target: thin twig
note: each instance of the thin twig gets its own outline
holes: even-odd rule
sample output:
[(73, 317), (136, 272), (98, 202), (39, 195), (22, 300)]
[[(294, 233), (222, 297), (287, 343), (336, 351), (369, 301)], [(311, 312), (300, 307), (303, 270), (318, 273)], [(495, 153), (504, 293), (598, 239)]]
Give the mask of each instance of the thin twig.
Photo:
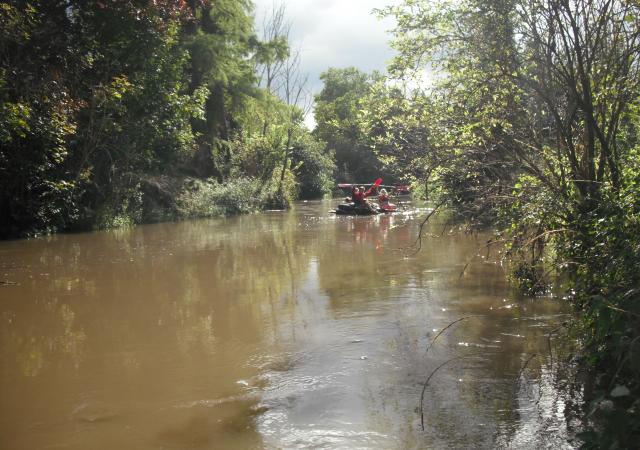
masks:
[(547, 335), (548, 351), (549, 349), (550, 365), (552, 369), (553, 367), (553, 358), (551, 342), (551, 338), (554, 333), (558, 330), (566, 326), (566, 322), (565, 322), (550, 331)]
[(423, 385), (420, 401), (420, 405), (421, 427), (424, 432), (424, 410), (423, 406), (424, 402), (424, 395), (429, 382), (438, 370), (447, 364), (453, 361), (461, 359), (470, 358), (479, 358), (475, 355), (469, 355), (467, 356), (458, 356), (450, 359), (444, 362), (434, 369), (430, 374)]
[[(535, 357), (540, 357), (542, 356), (536, 353), (532, 353), (529, 357), (518, 372), (518, 375), (515, 381), (516, 385), (517, 386), (524, 371), (528, 365), (531, 360)], [(537, 401), (536, 400), (536, 405), (540, 401), (542, 394), (542, 387), (540, 384), (539, 391), (540, 389), (540, 394)], [(530, 399), (531, 397), (528, 391), (527, 390), (527, 395)], [(542, 380), (540, 380), (541, 384)]]
[(630, 311), (619, 308), (609, 302), (605, 300), (606, 301), (603, 301), (605, 307), (609, 308), (618, 312), (619, 312), (631, 315), (636, 317), (640, 317), (640, 314)]
[(565, 228), (561, 228), (559, 229), (549, 230), (535, 236), (526, 241), (521, 247), (526, 248), (534, 242), (551, 234), (553, 234), (570, 231), (571, 230)]
[(440, 236), (443, 236), (446, 230), (446, 228), (448, 225), (448, 223), (445, 223), (443, 226), (442, 232), (441, 232)]
[(427, 355), (429, 351), (435, 343), (439, 336), (443, 334), (446, 330), (455, 324), (469, 318), (478, 317), (486, 317), (486, 315), (472, 315), (468, 316), (465, 316), (458, 319), (452, 322), (442, 329), (434, 338), (429, 345), (425, 352), (425, 356)]
[[(425, 391), (428, 384), (433, 375), (443, 366), (449, 362), (458, 359), (471, 357), (469, 356), (460, 356), (451, 359), (442, 364), (435, 369), (429, 376), (423, 385), (423, 388), (421, 393), (420, 404), (421, 426), (424, 432), (424, 422), (423, 403)], [(461, 317), (450, 323), (439, 332), (433, 339), (427, 348), (425, 352), (425, 357), (433, 346), (438, 338), (448, 329), (455, 324), (469, 318), (478, 317), (486, 317), (483, 315), (473, 315)]]
[(524, 371), (529, 363), (534, 357), (539, 356), (537, 353), (534, 353), (530, 355), (530, 356), (521, 368), (516, 379), (516, 382), (518, 382)]
[(468, 259), (459, 276), (459, 278), (462, 278), (468, 266), (469, 266), (471, 262), (477, 255), (482, 249), (489, 247), (494, 244), (508, 241), (506, 239), (502, 239), (496, 240), (491, 239), (477, 249), (475, 254), (469, 258)]
[(444, 199), (433, 208), (433, 209), (426, 217), (420, 225), (418, 235), (415, 242), (412, 245), (414, 248), (417, 244), (417, 249), (410, 255), (415, 255), (421, 250), (422, 242), (422, 232), (423, 228), (431, 217), (433, 216), (444, 203)]

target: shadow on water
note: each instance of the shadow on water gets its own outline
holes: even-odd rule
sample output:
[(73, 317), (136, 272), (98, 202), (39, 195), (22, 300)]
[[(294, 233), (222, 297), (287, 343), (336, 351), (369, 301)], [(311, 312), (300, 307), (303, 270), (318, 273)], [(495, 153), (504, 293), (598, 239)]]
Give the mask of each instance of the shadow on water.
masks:
[[(566, 318), (566, 310), (557, 298), (522, 299), (512, 293), (499, 263), (476, 257), (461, 279), (461, 269), (487, 236), (450, 232), (442, 223), (430, 222), (421, 252), (410, 256), (401, 250), (412, 243), (425, 209), (411, 209), (400, 214), (369, 217), (332, 216), (333, 202), (301, 202), (294, 210), (225, 219), (150, 225), (129, 229), (0, 243), (0, 306), (0, 447), (16, 449), (47, 448), (166, 448), (510, 448), (571, 447), (566, 438), (571, 434), (562, 411), (568, 404), (557, 389), (558, 377), (548, 356), (548, 334)], [(426, 378), (435, 368), (453, 358), (431, 378), (424, 395), (424, 432), (421, 425), (420, 397)], [(435, 336), (452, 321), (474, 315), (446, 330), (426, 353)]]

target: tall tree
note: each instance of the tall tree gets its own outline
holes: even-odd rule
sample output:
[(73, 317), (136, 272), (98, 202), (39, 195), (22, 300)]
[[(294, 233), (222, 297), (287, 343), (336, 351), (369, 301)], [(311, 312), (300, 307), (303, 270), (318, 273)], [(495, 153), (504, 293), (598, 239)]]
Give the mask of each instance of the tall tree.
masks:
[[(0, 94), (2, 107), (8, 113), (2, 115), (2, 153), (0, 157), (2, 226), (0, 233), (12, 233), (16, 230), (66, 228), (90, 218), (86, 211), (94, 211), (116, 194), (116, 179), (130, 185), (132, 171), (153, 165), (154, 161), (170, 159), (188, 148), (188, 123), (181, 119), (193, 113), (190, 99), (181, 95), (181, 76), (184, 57), (177, 47), (176, 34), (185, 12), (169, 1), (151, 5), (120, 2), (107, 5), (102, 2), (48, 1), (3, 2), (0, 12), (4, 25), (1, 45), (3, 86)], [(167, 127), (162, 122), (175, 117), (174, 127)]]
[[(445, 121), (457, 120), (454, 144), (467, 155), (485, 162), (474, 172), (490, 170), (494, 162), (515, 165), (507, 171), (523, 171), (535, 177), (560, 196), (569, 194), (575, 188), (582, 202), (596, 195), (605, 181), (615, 187), (619, 185), (618, 131), (623, 116), (638, 95), (638, 43), (637, 5), (624, 1), (557, 1), (543, 0), (528, 2), (498, 0), (483, 2), (470, 1), (433, 4), (425, 2), (408, 2), (404, 8), (387, 9), (399, 19), (395, 44), (401, 54), (392, 68), (401, 73), (414, 70), (425, 61), (443, 70), (447, 75), (438, 87), (451, 115)], [(470, 138), (471, 147), (463, 151), (463, 139)], [(452, 124), (444, 122), (450, 130)]]
[[(398, 75), (409, 76), (426, 63), (441, 70), (441, 76), (430, 94), (432, 106), (429, 123), (430, 151), (454, 157), (439, 159), (438, 176), (446, 200), (474, 216), (477, 209), (496, 211), (516, 276), (524, 290), (534, 292), (544, 286), (542, 264), (567, 268), (574, 288), (574, 304), (580, 309), (582, 342), (599, 381), (593, 382), (599, 397), (590, 404), (591, 411), (598, 411), (603, 422), (583, 435), (586, 448), (625, 448), (637, 441), (640, 418), (636, 407), (640, 394), (638, 366), (629, 364), (638, 356), (639, 279), (638, 229), (639, 211), (638, 101), (640, 97), (640, 4), (632, 0), (510, 0), (433, 2), (414, 0), (385, 11), (398, 18), (395, 45), (401, 54), (392, 66)], [(621, 401), (611, 389), (616, 382), (625, 387), (625, 399)], [(605, 397), (612, 403), (608, 411), (600, 409), (598, 402)], [(554, 254), (544, 252), (544, 243), (553, 242)]]
[(381, 165), (370, 147), (368, 138), (363, 132), (360, 122), (359, 115), (362, 99), (368, 95), (374, 82), (382, 77), (377, 73), (369, 75), (354, 68), (339, 69), (331, 68), (319, 76), (324, 83), (322, 91), (315, 98), (315, 118), (317, 126), (314, 133), (317, 138), (327, 143), (328, 148), (335, 153), (338, 175), (341, 179), (359, 182), (376, 179), (380, 174)]
[(231, 155), (229, 144), (232, 130), (238, 127), (233, 119), (234, 114), (242, 108), (247, 96), (255, 95), (255, 77), (254, 68), (249, 58), (257, 43), (251, 14), (252, 6), (250, 0), (224, 0), (212, 2), (202, 2), (193, 0), (189, 2), (193, 19), (192, 24), (186, 28), (185, 42), (190, 56), (191, 93), (204, 86), (208, 91), (203, 118), (194, 120), (193, 127), (198, 135), (198, 150), (195, 168), (200, 176), (217, 176), (220, 181), (224, 180), (228, 174)]

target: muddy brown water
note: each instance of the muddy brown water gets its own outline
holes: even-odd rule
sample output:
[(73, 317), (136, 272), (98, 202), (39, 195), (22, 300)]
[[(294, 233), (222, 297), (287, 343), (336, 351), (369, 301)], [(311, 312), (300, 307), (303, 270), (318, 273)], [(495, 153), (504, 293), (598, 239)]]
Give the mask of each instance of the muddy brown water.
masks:
[[(558, 391), (546, 335), (568, 317), (560, 298), (520, 299), (509, 287), (500, 263), (478, 250), (489, 236), (463, 234), (435, 219), (425, 229), (421, 252), (412, 255), (400, 250), (412, 244), (427, 209), (414, 205), (394, 216), (361, 217), (333, 216), (334, 201), (299, 203), (294, 210), (223, 219), (147, 225), (134, 228), (0, 243), (0, 448), (9, 450), (58, 449), (439, 448), (571, 448), (562, 392)], [(427, 352), (435, 336), (454, 320), (470, 316), (446, 329)], [(430, 374), (422, 405), (419, 398)], [(473, 258), (462, 278), (459, 272)]]

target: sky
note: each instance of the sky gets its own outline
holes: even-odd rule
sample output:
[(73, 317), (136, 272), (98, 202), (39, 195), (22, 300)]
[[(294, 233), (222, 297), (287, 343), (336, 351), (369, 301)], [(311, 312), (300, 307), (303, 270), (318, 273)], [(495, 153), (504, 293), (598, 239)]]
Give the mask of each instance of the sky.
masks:
[[(290, 39), (291, 49), (301, 49), (301, 71), (308, 74), (308, 86), (313, 94), (319, 93), (323, 86), (318, 76), (330, 67), (343, 68), (352, 66), (370, 74), (373, 70), (385, 71), (387, 62), (393, 57), (394, 52), (388, 44), (392, 36), (386, 32), (393, 28), (394, 22), (389, 17), (379, 21), (371, 12), (372, 9), (399, 4), (401, 0), (253, 0), (255, 7), (256, 27), (260, 27), (263, 21), (264, 14), (272, 9), (274, 3), (285, 5), (286, 15), (291, 24)], [(315, 124), (311, 112), (305, 121), (311, 129)]]

